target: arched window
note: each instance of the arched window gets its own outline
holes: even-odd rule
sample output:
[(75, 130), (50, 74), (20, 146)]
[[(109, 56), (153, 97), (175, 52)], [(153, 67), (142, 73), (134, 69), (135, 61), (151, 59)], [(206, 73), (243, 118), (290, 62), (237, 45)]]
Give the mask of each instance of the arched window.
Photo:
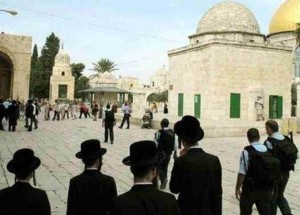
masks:
[(134, 87), (133, 86), (133, 84), (130, 84), (130, 88)]
[(200, 43), (199, 42), (199, 40), (196, 40), (196, 44)]
[(63, 76), (65, 76), (65, 72), (64, 71), (60, 74)]

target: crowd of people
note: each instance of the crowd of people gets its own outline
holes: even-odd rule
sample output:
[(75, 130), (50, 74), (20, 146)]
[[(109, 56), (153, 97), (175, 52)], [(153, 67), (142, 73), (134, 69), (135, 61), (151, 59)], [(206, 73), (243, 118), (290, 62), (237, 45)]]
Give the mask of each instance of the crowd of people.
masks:
[[(102, 158), (108, 150), (100, 146), (100, 140), (90, 139), (81, 143), (81, 150), (75, 154), (77, 158), (82, 160), (84, 167), (83, 173), (71, 179), (69, 185), (67, 205), (67, 215), (97, 215), (101, 214), (128, 215), (222, 215), (222, 169), (220, 160), (217, 156), (207, 153), (202, 149), (199, 143), (204, 137), (204, 131), (195, 117), (191, 116), (184, 116), (181, 120), (175, 123), (174, 130), (169, 128), (169, 120), (164, 118), (161, 122), (161, 128), (155, 133), (153, 141), (143, 140), (130, 144), (129, 155), (122, 160), (123, 164), (129, 167), (134, 179), (132, 189), (118, 196), (114, 178), (101, 172)], [(260, 215), (276, 215), (278, 206), (283, 215), (292, 215), (287, 199), (283, 195), (289, 179), (289, 172), (294, 169), (298, 151), (292, 139), (279, 133), (278, 123), (272, 119), (265, 123), (268, 139), (263, 143), (259, 142), (260, 138), (259, 131), (255, 128), (249, 129), (247, 133), (249, 144), (244, 149), (239, 160), (240, 164), (235, 191), (236, 198), (240, 201), (240, 215), (248, 215), (252, 213), (252, 207), (255, 203)], [(31, 149), (25, 148), (15, 152), (12, 159), (7, 165), (7, 170), (15, 175), (15, 184), (0, 191), (0, 210), (3, 215), (27, 214), (46, 215), (50, 214), (50, 204), (45, 191), (32, 187), (29, 183), (32, 177), (35, 185), (35, 171), (41, 163), (40, 159), (36, 157)], [(105, 140), (107, 143), (109, 130), (111, 143), (114, 140), (110, 129), (115, 123), (114, 113), (108, 103), (104, 115), (106, 129)], [(168, 181), (168, 166), (173, 153), (174, 163), (170, 179), (169, 188), (172, 194), (164, 192)], [(178, 156), (176, 138), (180, 138), (182, 147)], [(128, 109), (124, 108), (124, 118), (127, 119)], [(177, 201), (173, 193), (178, 194)]]

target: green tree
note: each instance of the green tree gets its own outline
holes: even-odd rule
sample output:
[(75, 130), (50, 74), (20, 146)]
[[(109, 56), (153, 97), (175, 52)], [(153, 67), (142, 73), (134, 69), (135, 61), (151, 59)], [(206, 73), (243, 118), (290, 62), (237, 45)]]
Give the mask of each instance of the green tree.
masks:
[(78, 91), (82, 90), (87, 89), (90, 87), (89, 84), (89, 78), (86, 77), (86, 76), (82, 76), (78, 79), (77, 86), (77, 91), (76, 90), (75, 95), (78, 95), (74, 97), (78, 98), (81, 97), (83, 102), (86, 99), (88, 99), (89, 94), (85, 93), (78, 93)]
[(79, 80), (82, 76), (83, 75), (82, 73), (85, 67), (86, 66), (82, 63), (73, 63), (72, 65), (71, 63), (72, 73), (72, 74), (75, 78), (75, 94), (74, 92), (75, 98), (78, 98), (82, 96), (82, 94), (77, 92), (80, 90), (82, 90), (82, 86), (83, 87), (87, 86), (83, 83), (85, 83), (85, 79), (81, 80), (81, 83)]
[(39, 58), (39, 64), (40, 64), (39, 68), (41, 73), (42, 78), (41, 89), (39, 89), (40, 93), (39, 97), (44, 98), (49, 98), (50, 78), (54, 64), (55, 60), (55, 56), (56, 56), (59, 50), (60, 44), (60, 39), (53, 33), (46, 38), (46, 40), (45, 44), (43, 47), (41, 51), (41, 55)]
[(101, 59), (96, 63), (93, 63), (94, 67), (93, 70), (97, 72), (97, 74), (93, 75), (92, 77), (98, 76), (100, 72), (101, 73), (108, 72), (112, 72), (118, 70), (118, 68), (116, 68), (116, 64), (112, 61), (108, 60), (110, 59), (103, 58)]
[(82, 73), (85, 68), (85, 65), (82, 63), (73, 63), (70, 65), (72, 69), (72, 74), (75, 78), (75, 81), (79, 79), (83, 74)]
[(35, 44), (33, 49), (33, 53), (31, 57), (31, 69), (33, 69), (37, 67), (38, 59), (38, 49), (36, 44)]

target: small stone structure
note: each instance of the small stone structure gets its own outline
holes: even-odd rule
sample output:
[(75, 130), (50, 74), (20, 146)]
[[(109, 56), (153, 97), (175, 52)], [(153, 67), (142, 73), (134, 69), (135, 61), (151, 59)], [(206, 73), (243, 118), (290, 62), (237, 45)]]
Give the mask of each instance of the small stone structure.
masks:
[[(208, 11), (199, 22), (196, 34), (190, 36), (190, 42), (188, 46), (169, 51), (169, 70), (170, 74), (169, 95), (169, 109), (171, 114), (179, 116), (190, 114), (202, 119), (219, 120), (235, 119), (248, 120), (256, 120), (255, 100), (260, 96), (264, 102), (263, 114), (265, 119), (272, 118), (285, 118), (290, 117), (291, 107), (291, 86), (293, 77), (292, 70), (293, 48), (290, 44), (295, 44), (295, 37), (290, 34), (296, 28), (290, 29), (290, 32), (281, 32), (280, 27), (275, 33), (268, 36), (261, 34), (257, 20), (250, 10), (241, 4), (233, 1), (223, 1)], [(300, 12), (300, 3), (297, 8)], [(288, 0), (295, 2), (300, 0)], [(290, 13), (286, 10), (285, 15)]]
[(30, 67), (31, 61), (31, 55), (32, 37), (26, 36), (13, 35), (2, 33), (0, 35), (0, 97), (8, 98), (19, 99), (20, 101), (28, 99), (29, 95)]
[(55, 101), (53, 100), (62, 99), (74, 100), (74, 91), (75, 79), (73, 75), (72, 77), (72, 73), (70, 63), (70, 56), (62, 50), (61, 49), (57, 55), (56, 54), (55, 60), (55, 64), (53, 68), (52, 76), (50, 78), (50, 100)]

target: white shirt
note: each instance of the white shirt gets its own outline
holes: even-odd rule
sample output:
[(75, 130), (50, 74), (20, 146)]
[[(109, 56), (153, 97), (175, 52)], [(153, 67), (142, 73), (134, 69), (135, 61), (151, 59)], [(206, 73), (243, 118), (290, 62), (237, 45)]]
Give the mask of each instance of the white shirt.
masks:
[[(240, 161), (239, 174), (246, 175), (248, 171), (249, 163), (249, 155), (248, 151), (244, 150), (243, 150), (240, 157)], [(250, 143), (250, 145), (254, 147), (258, 152), (265, 152), (267, 151), (267, 147), (261, 143), (257, 141), (255, 142)]]
[(33, 108), (33, 115), (36, 115), (36, 105), (33, 103), (32, 102)]

